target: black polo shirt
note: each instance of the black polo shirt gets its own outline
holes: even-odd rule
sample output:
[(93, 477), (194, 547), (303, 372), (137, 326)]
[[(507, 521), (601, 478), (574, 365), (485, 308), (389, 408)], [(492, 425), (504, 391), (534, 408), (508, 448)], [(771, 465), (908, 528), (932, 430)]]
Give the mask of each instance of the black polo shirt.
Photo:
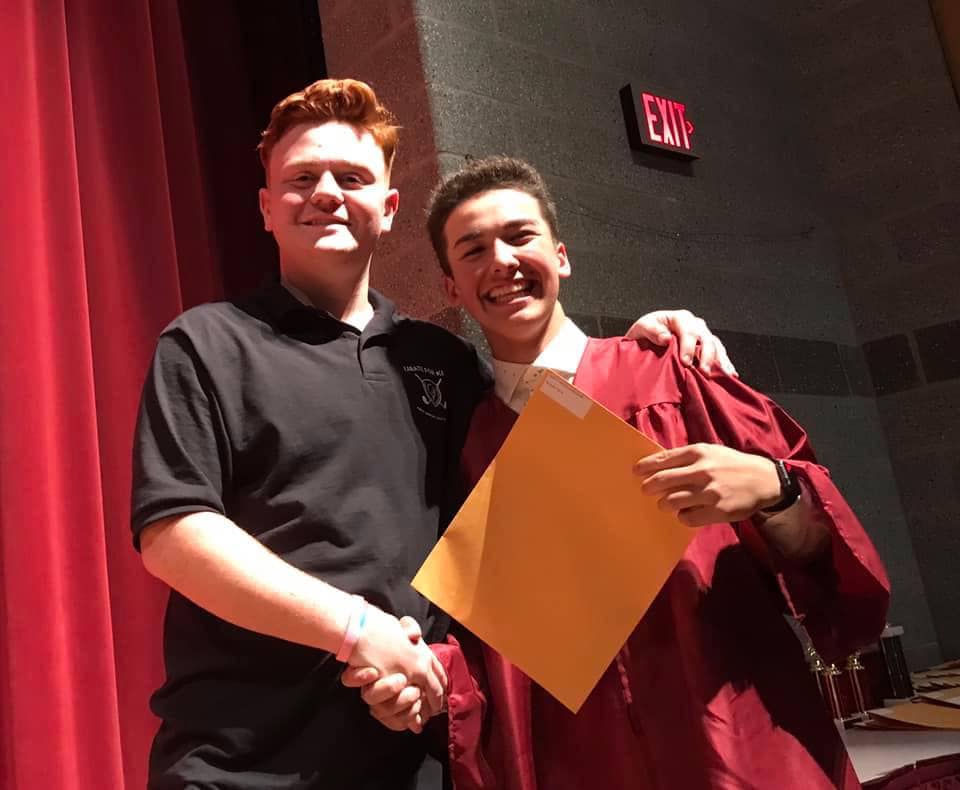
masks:
[[(276, 281), (247, 302), (207, 304), (185, 312), (162, 333), (144, 388), (135, 438), (132, 528), (137, 547), (142, 529), (160, 518), (202, 510), (224, 514), (291, 564), (347, 592), (358, 593), (388, 612), (416, 617), (432, 641), (442, 638), (447, 623), (408, 584), (461, 500), (455, 470), (472, 409), (489, 379), (473, 347), (437, 326), (398, 315), (389, 301), (371, 291), (374, 316), (362, 332), (298, 301)], [(165, 681), (150, 703), (163, 722), (151, 754), (151, 787), (282, 788), (408, 788), (423, 756), (422, 738), (390, 732), (373, 720), (356, 691), (340, 687), (341, 665), (328, 653), (232, 626), (171, 591), (164, 628)]]

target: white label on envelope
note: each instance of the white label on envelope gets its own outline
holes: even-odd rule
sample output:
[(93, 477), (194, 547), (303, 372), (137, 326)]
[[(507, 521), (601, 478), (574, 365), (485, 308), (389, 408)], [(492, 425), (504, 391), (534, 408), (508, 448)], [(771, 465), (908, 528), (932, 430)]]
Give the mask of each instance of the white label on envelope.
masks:
[(590, 399), (558, 377), (554, 376), (548, 376), (540, 388), (543, 393), (581, 419), (588, 413), (592, 405)]

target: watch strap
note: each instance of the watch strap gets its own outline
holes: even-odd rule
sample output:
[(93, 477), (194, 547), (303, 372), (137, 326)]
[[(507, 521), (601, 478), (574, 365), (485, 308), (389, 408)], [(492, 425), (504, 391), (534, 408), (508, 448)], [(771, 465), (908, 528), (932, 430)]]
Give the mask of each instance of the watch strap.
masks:
[(769, 507), (761, 509), (759, 512), (764, 515), (769, 515), (781, 512), (794, 505), (800, 499), (802, 492), (799, 482), (794, 474), (788, 470), (784, 461), (780, 459), (772, 459), (775, 466), (780, 484), (781, 498), (777, 503)]

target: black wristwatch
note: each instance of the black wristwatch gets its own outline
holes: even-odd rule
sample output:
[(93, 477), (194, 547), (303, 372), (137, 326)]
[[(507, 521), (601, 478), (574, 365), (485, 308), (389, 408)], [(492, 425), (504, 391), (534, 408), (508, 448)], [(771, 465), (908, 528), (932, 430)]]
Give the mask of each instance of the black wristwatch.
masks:
[(788, 471), (783, 460), (777, 459), (771, 459), (775, 465), (780, 484), (781, 498), (776, 504), (759, 510), (761, 515), (771, 515), (784, 511), (798, 502), (803, 493), (796, 476)]

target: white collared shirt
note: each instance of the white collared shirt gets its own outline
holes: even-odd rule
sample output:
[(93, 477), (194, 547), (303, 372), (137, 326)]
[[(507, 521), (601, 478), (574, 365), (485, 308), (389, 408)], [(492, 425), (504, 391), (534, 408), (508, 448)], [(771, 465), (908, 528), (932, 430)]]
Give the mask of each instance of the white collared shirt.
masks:
[(495, 394), (519, 415), (547, 369), (551, 370), (571, 384), (586, 348), (589, 338), (567, 317), (558, 333), (531, 364), (505, 362), (494, 358)]

